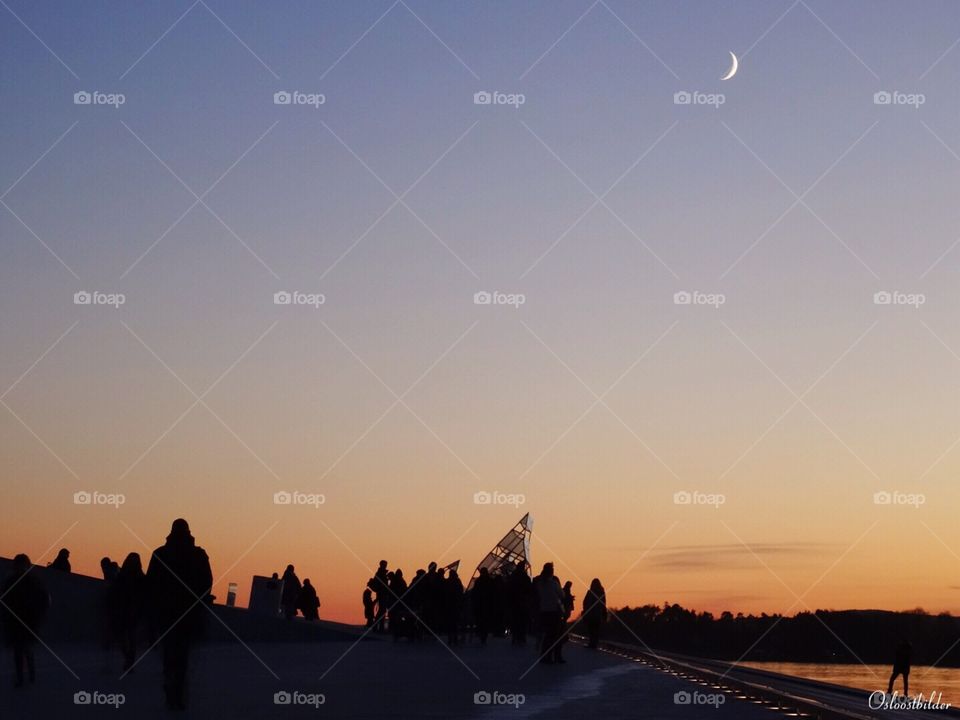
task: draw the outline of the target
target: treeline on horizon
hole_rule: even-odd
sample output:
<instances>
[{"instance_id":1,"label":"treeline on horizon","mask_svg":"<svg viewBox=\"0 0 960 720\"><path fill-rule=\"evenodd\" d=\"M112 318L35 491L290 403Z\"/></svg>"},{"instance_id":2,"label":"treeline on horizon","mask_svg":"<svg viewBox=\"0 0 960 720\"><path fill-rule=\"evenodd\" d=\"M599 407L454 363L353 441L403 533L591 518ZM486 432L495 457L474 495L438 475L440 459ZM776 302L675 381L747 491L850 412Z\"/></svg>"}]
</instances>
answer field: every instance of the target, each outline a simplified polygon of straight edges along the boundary
<instances>
[{"instance_id":1,"label":"treeline on horizon","mask_svg":"<svg viewBox=\"0 0 960 720\"><path fill-rule=\"evenodd\" d=\"M731 661L889 664L893 662L895 647L904 638L912 644L912 664L960 667L960 619L947 613L932 615L919 608L905 612L873 610L821 610L800 612L793 616L733 614L725 610L718 618L711 613L689 610L677 604L663 604L610 610L620 618L609 618L604 630L605 639L636 644L639 637L651 649Z\"/></svg>"}]
</instances>

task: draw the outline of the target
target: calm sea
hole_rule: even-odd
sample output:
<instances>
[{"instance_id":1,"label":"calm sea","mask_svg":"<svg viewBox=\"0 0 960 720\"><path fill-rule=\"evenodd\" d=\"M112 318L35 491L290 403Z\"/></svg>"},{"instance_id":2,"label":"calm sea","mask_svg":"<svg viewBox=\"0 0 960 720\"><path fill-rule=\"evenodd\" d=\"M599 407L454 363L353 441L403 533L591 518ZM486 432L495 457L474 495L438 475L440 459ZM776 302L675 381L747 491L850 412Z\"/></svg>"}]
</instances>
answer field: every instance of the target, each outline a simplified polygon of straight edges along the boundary
<instances>
[{"instance_id":1,"label":"calm sea","mask_svg":"<svg viewBox=\"0 0 960 720\"><path fill-rule=\"evenodd\" d=\"M886 689L891 669L889 665L831 664L760 662L743 662L742 665L772 672L801 677L870 691ZM960 705L960 668L941 668L926 666L915 666L911 669L909 690L912 696L922 692L926 698L931 692L942 693L942 702L956 706ZM898 678L893 689L903 694L902 678Z\"/></svg>"}]
</instances>

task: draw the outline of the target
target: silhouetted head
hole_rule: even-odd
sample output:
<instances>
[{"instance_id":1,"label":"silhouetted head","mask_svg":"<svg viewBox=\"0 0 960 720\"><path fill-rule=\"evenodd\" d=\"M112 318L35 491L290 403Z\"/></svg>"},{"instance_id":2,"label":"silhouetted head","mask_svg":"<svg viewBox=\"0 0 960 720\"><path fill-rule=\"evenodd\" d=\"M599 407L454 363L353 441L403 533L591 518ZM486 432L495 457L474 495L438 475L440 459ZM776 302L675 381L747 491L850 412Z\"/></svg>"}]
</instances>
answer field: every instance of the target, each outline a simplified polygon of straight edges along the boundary
<instances>
[{"instance_id":1,"label":"silhouetted head","mask_svg":"<svg viewBox=\"0 0 960 720\"><path fill-rule=\"evenodd\" d=\"M430 572L435 572L437 569L437 563L435 562L430 562L428 566L429 573Z\"/></svg>"},{"instance_id":2,"label":"silhouetted head","mask_svg":"<svg viewBox=\"0 0 960 720\"><path fill-rule=\"evenodd\" d=\"M572 587L572 581L567 581L564 585L564 590L569 591L571 591Z\"/></svg>"},{"instance_id":3,"label":"silhouetted head","mask_svg":"<svg viewBox=\"0 0 960 720\"><path fill-rule=\"evenodd\" d=\"M290 564L289 563L285 570L285 574L289 573L293 573L295 570L294 565Z\"/></svg>"},{"instance_id":4,"label":"silhouetted head","mask_svg":"<svg viewBox=\"0 0 960 720\"><path fill-rule=\"evenodd\" d=\"M193 537L191 534L189 526L186 520L182 518L177 518L172 524L170 533L167 538L168 541L175 542L193 542Z\"/></svg>"},{"instance_id":5,"label":"silhouetted head","mask_svg":"<svg viewBox=\"0 0 960 720\"><path fill-rule=\"evenodd\" d=\"M458 579L458 574L456 570L454 569L450 569L449 574L449 579L453 580L454 579Z\"/></svg>"},{"instance_id":6,"label":"silhouetted head","mask_svg":"<svg viewBox=\"0 0 960 720\"><path fill-rule=\"evenodd\" d=\"M100 564L101 569L106 570L111 567L112 563L111 559L106 556L101 559Z\"/></svg>"},{"instance_id":7,"label":"silhouetted head","mask_svg":"<svg viewBox=\"0 0 960 720\"><path fill-rule=\"evenodd\" d=\"M591 582L590 587L591 592L599 592L603 591L603 586L598 578L594 578Z\"/></svg>"},{"instance_id":8,"label":"silhouetted head","mask_svg":"<svg viewBox=\"0 0 960 720\"><path fill-rule=\"evenodd\" d=\"M398 568L394 573L394 577L397 579L403 579L403 574L402 570Z\"/></svg>"},{"instance_id":9,"label":"silhouetted head","mask_svg":"<svg viewBox=\"0 0 960 720\"><path fill-rule=\"evenodd\" d=\"M388 565L388 561L382 559L379 563L379 568L384 570L386 569Z\"/></svg>"},{"instance_id":10,"label":"silhouetted head","mask_svg":"<svg viewBox=\"0 0 960 720\"><path fill-rule=\"evenodd\" d=\"M548 562L544 564L541 574L547 577L554 577L554 566L552 562Z\"/></svg>"},{"instance_id":11,"label":"silhouetted head","mask_svg":"<svg viewBox=\"0 0 960 720\"><path fill-rule=\"evenodd\" d=\"M277 580L279 579L279 575L277 572L273 572L271 578L273 580Z\"/></svg>"},{"instance_id":12,"label":"silhouetted head","mask_svg":"<svg viewBox=\"0 0 960 720\"><path fill-rule=\"evenodd\" d=\"M437 570L437 574L439 578L443 579L445 575L445 568L440 568L438 569Z\"/></svg>"},{"instance_id":13,"label":"silhouetted head","mask_svg":"<svg viewBox=\"0 0 960 720\"><path fill-rule=\"evenodd\" d=\"M16 574L24 574L31 566L31 562L29 558L26 554L21 553L15 556L13 560L13 569Z\"/></svg>"},{"instance_id":14,"label":"silhouetted head","mask_svg":"<svg viewBox=\"0 0 960 720\"><path fill-rule=\"evenodd\" d=\"M70 552L67 548L62 548L58 553L56 560L65 560L69 558Z\"/></svg>"},{"instance_id":15,"label":"silhouetted head","mask_svg":"<svg viewBox=\"0 0 960 720\"><path fill-rule=\"evenodd\" d=\"M311 583L309 579L307 577L305 580L304 578L303 585L305 587L310 587L311 585Z\"/></svg>"},{"instance_id":16,"label":"silhouetted head","mask_svg":"<svg viewBox=\"0 0 960 720\"><path fill-rule=\"evenodd\" d=\"M142 573L142 563L140 555L135 552L131 552L126 557L123 563L121 570L124 574L134 573L138 574Z\"/></svg>"}]
</instances>

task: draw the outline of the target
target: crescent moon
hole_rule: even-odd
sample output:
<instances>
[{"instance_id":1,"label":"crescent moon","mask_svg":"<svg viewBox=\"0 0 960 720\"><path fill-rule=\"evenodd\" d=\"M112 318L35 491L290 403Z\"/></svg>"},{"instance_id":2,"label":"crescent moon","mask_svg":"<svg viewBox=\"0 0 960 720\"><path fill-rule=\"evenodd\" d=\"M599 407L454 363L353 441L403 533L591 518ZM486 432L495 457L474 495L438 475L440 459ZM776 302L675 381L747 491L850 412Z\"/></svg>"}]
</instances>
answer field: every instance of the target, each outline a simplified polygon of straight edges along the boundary
<instances>
[{"instance_id":1,"label":"crescent moon","mask_svg":"<svg viewBox=\"0 0 960 720\"><path fill-rule=\"evenodd\" d=\"M736 56L733 52L729 52L732 62L730 67L726 74L720 80L728 80L732 78L736 73L739 65L738 60Z\"/></svg>"}]
</instances>

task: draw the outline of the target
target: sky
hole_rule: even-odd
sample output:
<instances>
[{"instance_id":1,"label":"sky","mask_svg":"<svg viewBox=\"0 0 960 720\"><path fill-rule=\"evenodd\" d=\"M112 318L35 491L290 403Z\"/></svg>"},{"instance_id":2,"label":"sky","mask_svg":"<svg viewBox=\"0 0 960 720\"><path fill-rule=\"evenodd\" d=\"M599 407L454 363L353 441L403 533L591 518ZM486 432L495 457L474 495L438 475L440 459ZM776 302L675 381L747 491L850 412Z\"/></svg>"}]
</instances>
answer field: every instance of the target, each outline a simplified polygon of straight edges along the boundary
<instances>
[{"instance_id":1,"label":"sky","mask_svg":"<svg viewBox=\"0 0 960 720\"><path fill-rule=\"evenodd\" d=\"M97 575L99 557L151 552L182 515L211 557L219 599L233 581L245 605L252 576L294 566L318 588L324 617L357 623L363 586L381 558L406 571L459 559L465 576L526 511L534 515L533 564L552 560L578 596L599 576L612 606L675 602L706 611L791 612L817 608L878 608L960 612L960 535L954 517L960 461L960 328L957 324L960 150L960 8L954 2L644 2L565 0L506 2L33 2L4 0L0 15L0 403L0 555L25 551L41 565L69 546L75 571ZM296 492L316 503L276 504L274 494Z\"/></svg>"}]
</instances>

